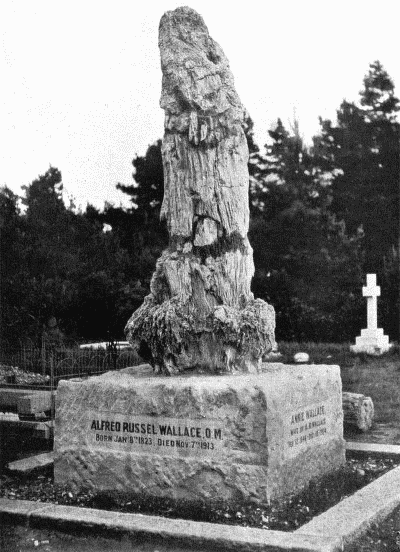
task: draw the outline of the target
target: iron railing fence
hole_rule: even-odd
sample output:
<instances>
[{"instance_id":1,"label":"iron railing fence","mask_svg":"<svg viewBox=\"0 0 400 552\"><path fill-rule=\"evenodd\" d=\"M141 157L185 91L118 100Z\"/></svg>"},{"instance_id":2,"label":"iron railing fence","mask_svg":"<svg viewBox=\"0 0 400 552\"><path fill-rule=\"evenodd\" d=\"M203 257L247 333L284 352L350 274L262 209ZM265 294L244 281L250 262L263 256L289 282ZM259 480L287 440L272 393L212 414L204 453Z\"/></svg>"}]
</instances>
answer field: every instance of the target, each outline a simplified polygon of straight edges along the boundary
<instances>
[{"instance_id":1,"label":"iron railing fence","mask_svg":"<svg viewBox=\"0 0 400 552\"><path fill-rule=\"evenodd\" d=\"M104 349L80 349L79 346L51 348L25 346L14 349L10 348L0 348L0 386L18 386L56 388L60 379L82 377L101 374L111 370L117 370L139 364L141 360L132 349L118 349L114 344Z\"/></svg>"}]
</instances>

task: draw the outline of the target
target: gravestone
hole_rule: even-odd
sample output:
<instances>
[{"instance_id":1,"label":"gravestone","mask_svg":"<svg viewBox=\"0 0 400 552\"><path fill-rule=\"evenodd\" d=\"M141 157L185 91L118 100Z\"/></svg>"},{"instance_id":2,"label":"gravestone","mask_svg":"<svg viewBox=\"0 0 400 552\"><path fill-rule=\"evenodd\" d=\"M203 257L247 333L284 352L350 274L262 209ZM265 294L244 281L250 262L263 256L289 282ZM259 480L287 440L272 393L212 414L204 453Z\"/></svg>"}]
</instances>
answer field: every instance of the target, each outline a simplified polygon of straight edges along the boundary
<instances>
[{"instance_id":1,"label":"gravestone","mask_svg":"<svg viewBox=\"0 0 400 552\"><path fill-rule=\"evenodd\" d=\"M380 286L376 286L376 274L367 274L367 285L362 288L363 296L367 298L367 328L361 330L361 335L356 338L356 344L349 347L353 353L366 353L370 355L378 356L388 351L391 347L388 336L384 334L383 328L378 328L377 299L381 294Z\"/></svg>"},{"instance_id":2,"label":"gravestone","mask_svg":"<svg viewBox=\"0 0 400 552\"><path fill-rule=\"evenodd\" d=\"M166 112L163 152L165 191L162 212L168 223L171 244L158 261L147 298L127 323L127 338L140 351L146 349L151 363L79 381L60 381L57 396L55 442L55 481L77 488L162 497L211 503L216 500L264 502L299 491L312 479L335 470L344 463L343 419L340 371L338 366L264 364L261 359L276 349L274 308L251 294L250 284L254 269L251 246L248 241L248 152L243 126L245 112L236 93L228 62L222 50L210 37L201 16L188 7L165 13L160 24L160 45L163 75L162 106Z\"/></svg>"},{"instance_id":3,"label":"gravestone","mask_svg":"<svg viewBox=\"0 0 400 552\"><path fill-rule=\"evenodd\" d=\"M264 503L271 499L293 493L305 486L310 480L337 468L344 460L343 424L340 371L338 367L329 366L266 364L262 373L254 374L167 377L154 375L150 365L108 373L80 383L61 381L58 388L55 442L55 477L57 482L79 488L146 495L210 502L221 499L231 502L242 500Z\"/></svg>"}]
</instances>

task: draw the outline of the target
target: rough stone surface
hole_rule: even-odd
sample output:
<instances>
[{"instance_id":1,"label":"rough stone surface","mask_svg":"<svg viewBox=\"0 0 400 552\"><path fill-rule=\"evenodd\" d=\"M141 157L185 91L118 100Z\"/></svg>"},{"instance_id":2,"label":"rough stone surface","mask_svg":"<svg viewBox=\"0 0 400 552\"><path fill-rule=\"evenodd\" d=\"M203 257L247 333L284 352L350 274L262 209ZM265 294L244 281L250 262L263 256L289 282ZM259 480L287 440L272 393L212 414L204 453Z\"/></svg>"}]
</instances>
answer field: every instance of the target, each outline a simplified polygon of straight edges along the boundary
<instances>
[{"instance_id":1,"label":"rough stone surface","mask_svg":"<svg viewBox=\"0 0 400 552\"><path fill-rule=\"evenodd\" d=\"M0 498L0 528L2 527L2 523L11 520L18 523L26 523L30 518L33 512L46 508L46 504L39 501L17 500L13 500L2 498ZM0 530L0 537L1 535L1 528Z\"/></svg>"},{"instance_id":2,"label":"rough stone surface","mask_svg":"<svg viewBox=\"0 0 400 552\"><path fill-rule=\"evenodd\" d=\"M0 392L0 408L2 411L6 407L16 407L19 414L32 414L44 411L50 410L54 404L54 396L52 399L52 391L47 391L35 390L31 391L24 389L2 389Z\"/></svg>"},{"instance_id":3,"label":"rough stone surface","mask_svg":"<svg viewBox=\"0 0 400 552\"><path fill-rule=\"evenodd\" d=\"M185 520L110 511L70 506L66 506L0 498L0 521L24 522L29 527L47 527L68 532L85 531L94 532L98 535L106 534L116 536L128 535L138 540L141 544L140 549L147 550L165 549L166 542L169 550L199 550L239 552L338 552L342 550L333 545L333 539L276 531Z\"/></svg>"},{"instance_id":4,"label":"rough stone surface","mask_svg":"<svg viewBox=\"0 0 400 552\"><path fill-rule=\"evenodd\" d=\"M52 465L54 462L54 456L53 452L47 452L49 453L44 453L17 460L9 463L7 467L11 472L24 474L32 472L34 470Z\"/></svg>"},{"instance_id":5,"label":"rough stone surface","mask_svg":"<svg viewBox=\"0 0 400 552\"><path fill-rule=\"evenodd\" d=\"M365 454L377 456L400 456L400 445L384 444L378 443L347 441L346 444L346 450L351 452L355 454L360 453L361 456L365 455Z\"/></svg>"},{"instance_id":6,"label":"rough stone surface","mask_svg":"<svg viewBox=\"0 0 400 552\"><path fill-rule=\"evenodd\" d=\"M195 369L206 372L241 371L254 373L260 370L262 358L277 347L274 338L275 314L272 307L260 299L254 299L250 286L254 271L252 249L247 238L249 222L248 189L248 148L243 128L245 111L236 92L228 61L219 45L210 37L203 19L193 9L185 7L165 14L160 23L159 42L163 75L161 105L165 112L165 131L162 148L165 191L161 214L167 222L171 242L158 261L151 283L150 294L128 322L126 329L128 339L139 352L144 345L151 354L151 363L156 370L169 375Z\"/></svg>"},{"instance_id":7,"label":"rough stone surface","mask_svg":"<svg viewBox=\"0 0 400 552\"><path fill-rule=\"evenodd\" d=\"M379 356L389 351L392 346L387 335L384 335L382 328L377 328L372 330L368 329L362 329L360 336L356 337L356 344L350 346L350 350L355 353L365 353L372 356Z\"/></svg>"},{"instance_id":8,"label":"rough stone surface","mask_svg":"<svg viewBox=\"0 0 400 552\"><path fill-rule=\"evenodd\" d=\"M37 391L18 397L17 409L19 414L33 414L47 411L51 409L54 404L54 397L51 391Z\"/></svg>"},{"instance_id":9,"label":"rough stone surface","mask_svg":"<svg viewBox=\"0 0 400 552\"><path fill-rule=\"evenodd\" d=\"M342 401L344 416L344 424L354 426L361 431L368 431L372 426L374 418L374 405L371 397L367 397L362 394L343 392Z\"/></svg>"},{"instance_id":10,"label":"rough stone surface","mask_svg":"<svg viewBox=\"0 0 400 552\"><path fill-rule=\"evenodd\" d=\"M309 522L298 529L294 534L310 535L329 537L336 540L338 548L342 550L364 532L373 522L378 523L390 514L400 503L399 487L400 483L400 466L383 475L351 496L343 500L322 514L314 518Z\"/></svg>"},{"instance_id":11,"label":"rough stone surface","mask_svg":"<svg viewBox=\"0 0 400 552\"><path fill-rule=\"evenodd\" d=\"M343 422L340 372L338 366L290 366L279 364L264 364L262 374L251 374L165 377L154 376L150 366L110 373L81 382L60 381L57 398L55 444L55 482L111 492L120 492L209 502L224 499L230 503L249 500L261 503L299 490L312 479L337 468L344 462Z\"/></svg>"}]
</instances>

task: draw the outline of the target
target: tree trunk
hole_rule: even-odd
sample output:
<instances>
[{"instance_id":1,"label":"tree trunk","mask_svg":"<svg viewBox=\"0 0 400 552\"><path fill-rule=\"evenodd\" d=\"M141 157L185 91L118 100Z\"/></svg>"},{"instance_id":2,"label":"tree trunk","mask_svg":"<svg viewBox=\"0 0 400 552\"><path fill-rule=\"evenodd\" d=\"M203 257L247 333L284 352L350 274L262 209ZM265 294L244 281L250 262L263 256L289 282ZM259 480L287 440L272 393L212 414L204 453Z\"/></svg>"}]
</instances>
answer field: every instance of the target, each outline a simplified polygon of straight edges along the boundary
<instances>
[{"instance_id":1,"label":"tree trunk","mask_svg":"<svg viewBox=\"0 0 400 552\"><path fill-rule=\"evenodd\" d=\"M344 423L357 428L362 431L366 431L371 428L374 416L374 407L372 399L361 394L346 392L342 392L342 401L344 417Z\"/></svg>"},{"instance_id":2,"label":"tree trunk","mask_svg":"<svg viewBox=\"0 0 400 552\"><path fill-rule=\"evenodd\" d=\"M128 339L139 352L145 348L156 371L168 374L197 369L203 372L239 371L256 372L261 368L262 357L276 347L274 336L275 322L274 309L261 299L255 299L249 287L254 273L253 252L247 238L249 222L248 188L249 184L247 141L243 129L246 113L236 92L227 59L219 46L210 36L202 18L191 8L184 7L165 13L160 23L159 42L163 75L161 105L165 112L165 131L162 148L164 175L164 197L161 214L167 221L170 243L158 261L150 286L150 294L128 322L126 329Z\"/></svg>"}]
</instances>

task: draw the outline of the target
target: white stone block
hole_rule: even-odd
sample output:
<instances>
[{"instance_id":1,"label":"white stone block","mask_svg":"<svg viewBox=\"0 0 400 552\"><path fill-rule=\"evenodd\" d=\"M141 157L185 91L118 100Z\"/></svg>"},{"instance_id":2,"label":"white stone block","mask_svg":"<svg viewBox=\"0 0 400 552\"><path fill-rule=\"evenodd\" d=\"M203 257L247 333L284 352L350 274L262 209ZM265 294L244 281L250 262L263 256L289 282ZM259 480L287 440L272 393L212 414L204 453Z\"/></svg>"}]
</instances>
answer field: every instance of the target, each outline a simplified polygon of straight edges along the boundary
<instances>
[{"instance_id":1,"label":"white stone block","mask_svg":"<svg viewBox=\"0 0 400 552\"><path fill-rule=\"evenodd\" d=\"M356 344L350 346L351 351L355 353L365 353L374 356L379 356L389 351L392 346L389 342L388 336L383 334L383 329L378 329L374 332L367 330L362 330L361 335L356 338Z\"/></svg>"}]
</instances>

